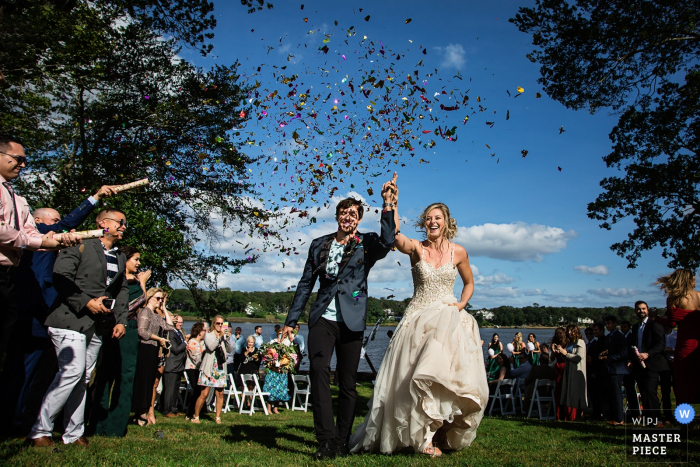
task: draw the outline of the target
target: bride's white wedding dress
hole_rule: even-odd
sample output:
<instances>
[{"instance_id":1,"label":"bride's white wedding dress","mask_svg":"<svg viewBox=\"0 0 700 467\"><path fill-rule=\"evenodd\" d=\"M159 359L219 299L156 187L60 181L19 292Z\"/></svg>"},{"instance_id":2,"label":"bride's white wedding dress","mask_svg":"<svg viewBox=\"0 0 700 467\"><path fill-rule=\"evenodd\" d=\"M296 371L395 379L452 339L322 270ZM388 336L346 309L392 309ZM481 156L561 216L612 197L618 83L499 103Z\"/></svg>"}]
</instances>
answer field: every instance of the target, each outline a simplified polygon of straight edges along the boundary
<instances>
[{"instance_id":1,"label":"bride's white wedding dress","mask_svg":"<svg viewBox=\"0 0 700 467\"><path fill-rule=\"evenodd\" d=\"M450 261L437 268L422 259L412 269L414 295L402 318L388 347L377 376L373 395L368 405L369 411L362 424L358 426L350 439L349 447L352 452L369 451L389 453L409 447L420 453L428 446L436 432L444 425L439 435L441 448L458 450L470 445L474 438L488 401L488 388L478 325L470 314L448 305L458 302L453 293L457 270L454 263L454 246Z\"/></svg>"}]
</instances>

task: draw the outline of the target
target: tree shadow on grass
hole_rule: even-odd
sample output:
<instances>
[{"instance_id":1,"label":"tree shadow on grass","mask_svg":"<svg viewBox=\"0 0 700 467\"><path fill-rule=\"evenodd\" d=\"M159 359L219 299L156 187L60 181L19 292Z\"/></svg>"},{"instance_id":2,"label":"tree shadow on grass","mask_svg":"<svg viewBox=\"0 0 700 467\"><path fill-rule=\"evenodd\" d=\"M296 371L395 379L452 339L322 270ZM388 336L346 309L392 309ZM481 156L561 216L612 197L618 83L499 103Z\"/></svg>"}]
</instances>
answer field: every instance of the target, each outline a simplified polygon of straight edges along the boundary
<instances>
[{"instance_id":1,"label":"tree shadow on grass","mask_svg":"<svg viewBox=\"0 0 700 467\"><path fill-rule=\"evenodd\" d=\"M282 427L266 426L258 426L247 424L238 424L230 427L230 434L224 435L223 440L229 443L236 443L252 441L262 445L270 449L274 449L292 453L308 455L309 451L279 446L277 439L283 437L286 441L299 443L303 445L312 446L307 439L290 433L286 428L293 428L286 425ZM308 427L296 427L305 431Z\"/></svg>"},{"instance_id":2,"label":"tree shadow on grass","mask_svg":"<svg viewBox=\"0 0 700 467\"><path fill-rule=\"evenodd\" d=\"M21 441L10 438L5 438L0 441L0 465L3 465L7 462L14 457L19 455L26 448Z\"/></svg>"}]
</instances>

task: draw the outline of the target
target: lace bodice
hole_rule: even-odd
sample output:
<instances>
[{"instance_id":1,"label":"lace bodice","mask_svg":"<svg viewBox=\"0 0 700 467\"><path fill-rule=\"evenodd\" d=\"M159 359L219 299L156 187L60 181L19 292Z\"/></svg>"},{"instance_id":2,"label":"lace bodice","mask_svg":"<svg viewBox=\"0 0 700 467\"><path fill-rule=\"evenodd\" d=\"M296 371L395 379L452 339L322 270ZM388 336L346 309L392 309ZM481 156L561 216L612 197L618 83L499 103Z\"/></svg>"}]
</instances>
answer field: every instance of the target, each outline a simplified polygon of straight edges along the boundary
<instances>
[{"instance_id":1,"label":"lace bodice","mask_svg":"<svg viewBox=\"0 0 700 467\"><path fill-rule=\"evenodd\" d=\"M454 296L454 286L457 274L457 268L453 265L454 257L454 246L451 255L451 260L436 268L422 258L412 269L414 292L412 299L405 312L402 320L410 317L412 311L419 309L430 303L445 297L450 297Z\"/></svg>"}]
</instances>

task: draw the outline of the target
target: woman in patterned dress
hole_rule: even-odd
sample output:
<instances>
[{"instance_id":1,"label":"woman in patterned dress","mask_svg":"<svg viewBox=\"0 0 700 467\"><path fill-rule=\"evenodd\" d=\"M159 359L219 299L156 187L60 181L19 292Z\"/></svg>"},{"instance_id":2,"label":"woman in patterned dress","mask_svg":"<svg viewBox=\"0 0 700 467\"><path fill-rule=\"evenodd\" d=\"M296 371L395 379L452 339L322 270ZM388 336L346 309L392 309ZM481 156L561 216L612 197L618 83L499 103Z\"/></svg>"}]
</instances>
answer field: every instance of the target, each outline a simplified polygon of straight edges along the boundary
<instances>
[{"instance_id":1,"label":"woman in patterned dress","mask_svg":"<svg viewBox=\"0 0 700 467\"><path fill-rule=\"evenodd\" d=\"M216 413L215 422L220 425L221 421L220 417L223 404L223 391L227 384L227 378L226 357L233 349L229 341L230 333L230 329L225 332L222 329L224 321L222 315L216 315L213 320L211 328L204 338L205 350L205 354L202 358L200 369L198 384L202 387L202 391L196 402L194 415L190 422L195 423L200 423L199 416L200 412L206 401L211 388L215 388L216 404Z\"/></svg>"},{"instance_id":2,"label":"woman in patterned dress","mask_svg":"<svg viewBox=\"0 0 700 467\"><path fill-rule=\"evenodd\" d=\"M278 370L267 368L263 390L263 392L267 392L270 394L267 399L267 406L268 412L275 414L279 414L278 405L289 400L288 385L288 377L286 373L283 373ZM281 343L281 329L277 334L276 338L269 342L271 343Z\"/></svg>"}]
</instances>

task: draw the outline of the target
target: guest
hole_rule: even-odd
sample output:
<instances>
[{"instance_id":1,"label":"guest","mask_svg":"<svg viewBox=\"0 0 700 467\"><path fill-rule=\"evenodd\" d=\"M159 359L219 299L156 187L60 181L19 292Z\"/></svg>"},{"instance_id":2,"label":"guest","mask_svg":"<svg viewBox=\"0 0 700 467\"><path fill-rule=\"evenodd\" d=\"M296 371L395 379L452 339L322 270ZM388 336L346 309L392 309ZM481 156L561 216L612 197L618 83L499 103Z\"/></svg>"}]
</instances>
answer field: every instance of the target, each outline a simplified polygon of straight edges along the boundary
<instances>
[{"instance_id":1,"label":"guest","mask_svg":"<svg viewBox=\"0 0 700 467\"><path fill-rule=\"evenodd\" d=\"M673 355L676 344L676 331L669 327L664 327L666 346L664 351L664 355L667 361L669 368L668 370L660 372L659 382L662 396L662 404L664 415L664 424L671 424L674 419L673 414L673 407L671 401L671 390L673 387ZM657 310L650 310L650 317L652 316L652 312Z\"/></svg>"},{"instance_id":2,"label":"guest","mask_svg":"<svg viewBox=\"0 0 700 467\"><path fill-rule=\"evenodd\" d=\"M503 346L502 342L499 342L499 335L495 332L487 349L493 350L494 355L488 355L488 373L494 373L496 368L496 367L500 367L496 359L497 355L503 352Z\"/></svg>"},{"instance_id":3,"label":"guest","mask_svg":"<svg viewBox=\"0 0 700 467\"><path fill-rule=\"evenodd\" d=\"M605 338L605 349L600 353L598 358L606 362L608 377L607 391L610 410L606 417L607 423L615 426L624 425L622 389L623 376L629 373L627 368L628 354L626 339L622 333L617 329L616 318L612 315L605 317L605 326L609 333Z\"/></svg>"},{"instance_id":4,"label":"guest","mask_svg":"<svg viewBox=\"0 0 700 467\"><path fill-rule=\"evenodd\" d=\"M0 135L0 205L0 298L0 360L4 355L18 314L16 303L17 268L24 251L36 251L40 249L52 251L62 247L69 247L80 243L80 239L70 235L63 235L62 244L53 238L54 231L46 231L43 236L37 229L25 198L16 194L12 188L11 181L15 180L26 167L27 160L21 140L5 135Z\"/></svg>"},{"instance_id":5,"label":"guest","mask_svg":"<svg viewBox=\"0 0 700 467\"><path fill-rule=\"evenodd\" d=\"M503 353L499 353L496 358L496 367L494 371L490 373L487 378L489 386L490 393L493 394L497 385L499 380L507 379L511 379L511 367L509 359Z\"/></svg>"},{"instance_id":6,"label":"guest","mask_svg":"<svg viewBox=\"0 0 700 467\"><path fill-rule=\"evenodd\" d=\"M162 309L165 293L163 289L157 288L149 288L146 294L146 303L138 312L137 323L138 327L139 343L132 403L132 410L136 416L136 422L141 426L156 424L154 409L154 391L159 371L160 361L164 354L164 350L170 347L170 341L166 339L166 332L174 329L171 316Z\"/></svg>"},{"instance_id":7,"label":"guest","mask_svg":"<svg viewBox=\"0 0 700 467\"><path fill-rule=\"evenodd\" d=\"M557 402L557 419L564 421L574 421L587 408L586 379L586 347L577 324L569 324L566 329L566 346L557 345L554 351L565 359L565 366L561 382L561 393L560 398Z\"/></svg>"},{"instance_id":8,"label":"guest","mask_svg":"<svg viewBox=\"0 0 700 467\"><path fill-rule=\"evenodd\" d=\"M194 415L191 421L194 423L200 423L199 416L210 392L211 388L215 388L216 404L216 412L215 423L221 424L220 416L223 404L223 390L227 386L226 355L233 350L229 341L230 333L230 329L225 332L222 329L224 321L222 315L216 315L213 320L212 325L212 330L206 334L204 338L205 348L205 353L202 359L198 384L202 387L202 391L196 402Z\"/></svg>"},{"instance_id":9,"label":"guest","mask_svg":"<svg viewBox=\"0 0 700 467\"><path fill-rule=\"evenodd\" d=\"M542 353L540 356L540 364L532 367L528 374L524 380L525 389L524 394L524 403L523 407L529 408L530 402L533 396L535 387L535 382L538 380L555 380L556 376L555 369L549 365L550 362L548 354ZM541 394L544 396L548 396L551 394Z\"/></svg>"},{"instance_id":10,"label":"guest","mask_svg":"<svg viewBox=\"0 0 700 467\"><path fill-rule=\"evenodd\" d=\"M540 360L542 356L546 354L548 358L548 363L551 362L550 349L548 345L549 344L544 343L540 344L540 351L541 349L540 356Z\"/></svg>"},{"instance_id":11,"label":"guest","mask_svg":"<svg viewBox=\"0 0 700 467\"><path fill-rule=\"evenodd\" d=\"M273 341L277 339L279 334L281 331L281 326L278 324L277 323L274 327L274 332L275 333L271 334L269 341Z\"/></svg>"},{"instance_id":12,"label":"guest","mask_svg":"<svg viewBox=\"0 0 700 467\"><path fill-rule=\"evenodd\" d=\"M698 346L698 337L700 333L700 292L694 290L696 283L694 273L688 269L678 269L671 274L660 278L656 281L667 296L667 313L666 318L658 317L654 320L664 326L673 327L678 326L677 340L673 360L676 403L687 403L691 404L700 402L700 350Z\"/></svg>"},{"instance_id":13,"label":"guest","mask_svg":"<svg viewBox=\"0 0 700 467\"><path fill-rule=\"evenodd\" d=\"M187 357L185 365L185 370L192 392L186 413L185 420L190 420L194 415L196 402L199 398L201 393L201 387L198 383L201 361L205 351L204 337L206 333L203 322L199 321L194 324L191 330L187 350Z\"/></svg>"},{"instance_id":14,"label":"guest","mask_svg":"<svg viewBox=\"0 0 700 467\"><path fill-rule=\"evenodd\" d=\"M564 328L558 327L555 331L551 344L552 348L552 354L550 364L555 370L555 399L557 408L560 405L562 384L566 362L565 356L556 350L561 347L566 347L567 343L566 336L566 332Z\"/></svg>"},{"instance_id":15,"label":"guest","mask_svg":"<svg viewBox=\"0 0 700 467\"><path fill-rule=\"evenodd\" d=\"M301 362L301 357L305 352L306 347L305 346L305 341L303 336L300 332L300 325L296 324L294 328L296 335L294 339L294 344L298 345L299 349L299 362Z\"/></svg>"},{"instance_id":16,"label":"guest","mask_svg":"<svg viewBox=\"0 0 700 467\"><path fill-rule=\"evenodd\" d=\"M532 366L528 359L528 355L524 352L521 352L518 356L519 362L519 366L511 370L511 377L517 379L519 385L524 389L525 387L525 379L528 375L532 368Z\"/></svg>"},{"instance_id":17,"label":"guest","mask_svg":"<svg viewBox=\"0 0 700 467\"><path fill-rule=\"evenodd\" d=\"M529 361L533 367L539 365L539 362L541 351L539 342L537 342L536 337L534 333L530 333L528 336L528 344L532 344L535 348L533 350L529 350Z\"/></svg>"},{"instance_id":18,"label":"guest","mask_svg":"<svg viewBox=\"0 0 700 467\"><path fill-rule=\"evenodd\" d=\"M290 397L288 393L288 376L277 369L266 368L265 382L263 388L263 392L269 393L267 400L267 406L268 412L275 414L279 414L278 405L282 402L288 401ZM278 337L270 343L282 343L281 330L279 330Z\"/></svg>"},{"instance_id":19,"label":"guest","mask_svg":"<svg viewBox=\"0 0 700 467\"><path fill-rule=\"evenodd\" d=\"M151 275L151 270L137 272L141 265L139 249L131 246L125 246L120 248L126 259L126 275L129 297L127 323L124 337L119 340L112 338L103 339L101 354L101 363L97 368L93 394L94 406L90 418L90 432L101 436L122 437L126 435L131 409L139 343L137 313L146 300L146 284Z\"/></svg>"},{"instance_id":20,"label":"guest","mask_svg":"<svg viewBox=\"0 0 700 467\"><path fill-rule=\"evenodd\" d=\"M607 366L605 361L599 358L600 354L605 350L605 325L602 323L595 323L592 328L593 336L587 347L587 387L591 404L592 413L591 415L592 419L597 421L605 419L604 414L607 406L605 394L609 386L608 379Z\"/></svg>"},{"instance_id":21,"label":"guest","mask_svg":"<svg viewBox=\"0 0 700 467\"><path fill-rule=\"evenodd\" d=\"M512 362L515 368L519 367L520 361L519 357L520 353L525 353L527 356L527 348L526 344L522 340L522 332L517 332L514 336L512 343L514 349L512 352Z\"/></svg>"},{"instance_id":22,"label":"guest","mask_svg":"<svg viewBox=\"0 0 700 467\"><path fill-rule=\"evenodd\" d=\"M25 415L30 416L32 425L38 415L41 400L56 374L48 371L37 375L36 370L46 350L52 347L51 341L43 325L48 313L49 308L58 295L52 283L53 266L57 255L56 251L38 251L24 250L15 273L15 289L18 318L11 336L2 376L4 392L0 396L0 400L4 401L2 412L2 419L11 421L4 427L19 430ZM63 219L56 210L49 208L40 208L34 211L33 216L37 231L41 234L66 231L79 227L94 210L99 199L115 194L112 186L104 186ZM32 386L41 391L41 396L35 401L29 401L28 396ZM30 410L24 410L30 403Z\"/></svg>"},{"instance_id":23,"label":"guest","mask_svg":"<svg viewBox=\"0 0 700 467\"><path fill-rule=\"evenodd\" d=\"M188 344L182 332L183 318L177 314L172 317L175 329L168 332L168 339L171 344L170 352L166 359L164 369L163 380L162 411L164 416L170 418L177 417L179 414L178 405L180 385L185 367L185 361L187 357L186 351Z\"/></svg>"},{"instance_id":24,"label":"guest","mask_svg":"<svg viewBox=\"0 0 700 467\"><path fill-rule=\"evenodd\" d=\"M240 383L238 380L239 368L242 362L242 353L245 346L245 339L242 335L242 327L236 327L233 335L231 336L230 341L233 351L228 355L227 362L227 373L234 375L234 384L238 387L240 387Z\"/></svg>"},{"instance_id":25,"label":"guest","mask_svg":"<svg viewBox=\"0 0 700 467\"><path fill-rule=\"evenodd\" d=\"M63 409L65 430L63 437L64 444L89 445L84 436L84 424L86 388L97 359L101 344L101 322L104 314L114 314L116 323L112 332L112 337L121 338L125 335L125 327L127 320L128 288L125 276L125 257L114 245L122 238L127 225L124 213L114 209L103 209L96 217L96 224L103 229L109 229L109 233L98 239L88 239L80 246L61 250L55 263L52 281L59 295L50 308L50 313L45 322L58 358L59 369L42 402L39 415L28 437L35 447L53 446L51 435L56 417ZM113 300L109 307L105 306L108 300Z\"/></svg>"},{"instance_id":26,"label":"guest","mask_svg":"<svg viewBox=\"0 0 700 467\"><path fill-rule=\"evenodd\" d=\"M264 340L262 336L262 326L257 325L254 329L255 345L256 349L259 349L260 347L264 342Z\"/></svg>"},{"instance_id":27,"label":"guest","mask_svg":"<svg viewBox=\"0 0 700 467\"><path fill-rule=\"evenodd\" d=\"M255 345L256 341L256 337L253 335L247 337L246 341L247 345L243 352L243 360L239 370L240 374L252 374L258 377L260 365L261 365L262 359L258 350Z\"/></svg>"},{"instance_id":28,"label":"guest","mask_svg":"<svg viewBox=\"0 0 700 467\"><path fill-rule=\"evenodd\" d=\"M627 398L628 410L631 416L638 416L641 414L637 394L637 390L635 386L635 380L632 368L633 353L631 347L635 345L632 334L630 321L624 321L620 322L620 332L625 336L628 355L628 363L627 361L628 374L623 376L623 385Z\"/></svg>"}]
</instances>

